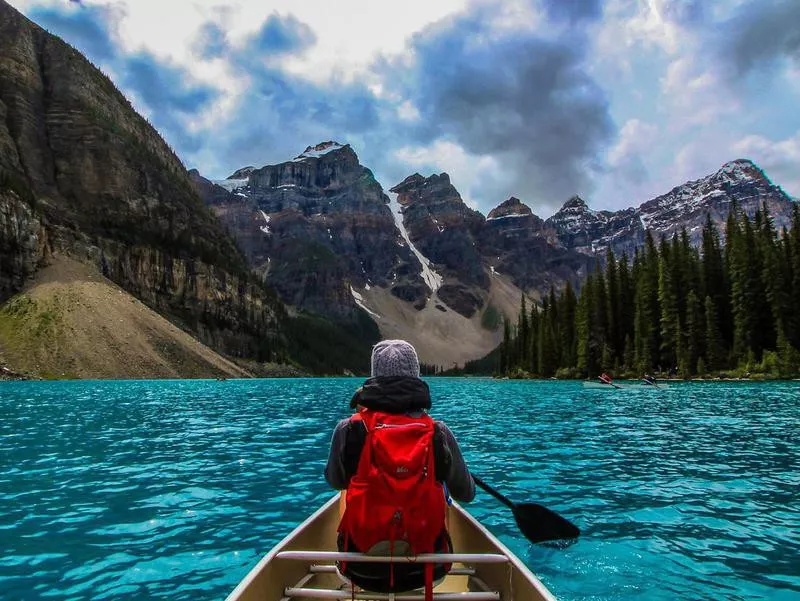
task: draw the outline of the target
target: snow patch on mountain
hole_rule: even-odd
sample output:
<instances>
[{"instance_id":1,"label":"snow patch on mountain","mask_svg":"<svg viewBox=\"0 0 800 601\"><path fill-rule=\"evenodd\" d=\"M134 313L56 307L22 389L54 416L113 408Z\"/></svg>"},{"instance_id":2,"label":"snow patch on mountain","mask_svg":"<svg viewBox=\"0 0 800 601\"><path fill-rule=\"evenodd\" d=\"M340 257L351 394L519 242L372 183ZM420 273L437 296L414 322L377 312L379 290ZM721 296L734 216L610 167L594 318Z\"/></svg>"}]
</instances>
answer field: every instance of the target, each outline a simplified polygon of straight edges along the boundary
<instances>
[{"instance_id":1,"label":"snow patch on mountain","mask_svg":"<svg viewBox=\"0 0 800 601\"><path fill-rule=\"evenodd\" d=\"M381 316L373 311L367 307L365 303L362 295L360 294L350 285L350 290L356 304L361 308L371 315L379 319ZM367 285L366 289L369 290L369 286Z\"/></svg>"},{"instance_id":2,"label":"snow patch on mountain","mask_svg":"<svg viewBox=\"0 0 800 601\"><path fill-rule=\"evenodd\" d=\"M422 271L421 276L433 293L441 287L443 281L442 276L433 270L431 262L417 249L411 241L403 222L402 208L397 199L397 194L392 192L387 192L390 199L389 205L393 215L395 223L402 237L406 242L408 246L417 257L422 265Z\"/></svg>"},{"instance_id":3,"label":"snow patch on mountain","mask_svg":"<svg viewBox=\"0 0 800 601\"><path fill-rule=\"evenodd\" d=\"M305 151L292 160L292 162L301 162L309 158L319 158L333 151L343 148L345 146L332 141L327 141L312 147L312 146L307 147Z\"/></svg>"},{"instance_id":4,"label":"snow patch on mountain","mask_svg":"<svg viewBox=\"0 0 800 601\"><path fill-rule=\"evenodd\" d=\"M265 225L260 227L259 229L265 234L270 235L271 231L269 227L270 220L270 216L267 214L262 210L260 210L260 212L265 221Z\"/></svg>"},{"instance_id":5,"label":"snow patch on mountain","mask_svg":"<svg viewBox=\"0 0 800 601\"><path fill-rule=\"evenodd\" d=\"M488 221L494 221L503 219L512 218L528 217L531 215L529 214L508 214L506 215L502 215L493 217L489 217L485 220Z\"/></svg>"},{"instance_id":6,"label":"snow patch on mountain","mask_svg":"<svg viewBox=\"0 0 800 601\"><path fill-rule=\"evenodd\" d=\"M227 179L223 180L210 180L215 184L223 188L229 192L235 192L240 189L245 187L248 185L249 179Z\"/></svg>"}]
</instances>

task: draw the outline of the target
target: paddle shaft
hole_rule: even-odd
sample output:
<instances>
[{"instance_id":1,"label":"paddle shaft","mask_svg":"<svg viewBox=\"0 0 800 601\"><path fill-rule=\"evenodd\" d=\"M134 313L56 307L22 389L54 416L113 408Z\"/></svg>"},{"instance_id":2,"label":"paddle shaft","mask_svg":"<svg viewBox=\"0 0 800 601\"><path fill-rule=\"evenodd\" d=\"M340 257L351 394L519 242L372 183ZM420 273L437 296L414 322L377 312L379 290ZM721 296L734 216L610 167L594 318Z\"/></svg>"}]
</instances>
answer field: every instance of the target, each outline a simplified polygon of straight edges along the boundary
<instances>
[{"instance_id":1,"label":"paddle shaft","mask_svg":"<svg viewBox=\"0 0 800 601\"><path fill-rule=\"evenodd\" d=\"M503 495L487 484L481 479L477 475L472 474L473 479L477 485L483 489L505 505L514 510L515 505L512 501Z\"/></svg>"},{"instance_id":2,"label":"paddle shaft","mask_svg":"<svg viewBox=\"0 0 800 601\"><path fill-rule=\"evenodd\" d=\"M498 500L512 510L516 523L522 534L533 543L538 543L552 540L576 538L580 533L580 529L570 522L550 509L535 503L516 504L487 484L480 478L474 475L473 479L476 484Z\"/></svg>"}]
</instances>

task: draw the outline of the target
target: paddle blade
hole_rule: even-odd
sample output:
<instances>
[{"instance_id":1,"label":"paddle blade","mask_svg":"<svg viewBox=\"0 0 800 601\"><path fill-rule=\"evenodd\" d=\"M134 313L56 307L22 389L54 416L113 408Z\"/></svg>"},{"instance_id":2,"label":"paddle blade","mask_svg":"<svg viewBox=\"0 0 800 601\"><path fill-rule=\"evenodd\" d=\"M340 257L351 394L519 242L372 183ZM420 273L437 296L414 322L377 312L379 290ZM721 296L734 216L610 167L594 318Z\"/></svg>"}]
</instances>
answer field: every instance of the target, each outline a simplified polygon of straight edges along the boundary
<instances>
[{"instance_id":1,"label":"paddle blade","mask_svg":"<svg viewBox=\"0 0 800 601\"><path fill-rule=\"evenodd\" d=\"M514 504L513 514L520 531L533 543L564 539L572 539L578 537L580 533L580 529L562 516L543 506L535 503Z\"/></svg>"}]
</instances>

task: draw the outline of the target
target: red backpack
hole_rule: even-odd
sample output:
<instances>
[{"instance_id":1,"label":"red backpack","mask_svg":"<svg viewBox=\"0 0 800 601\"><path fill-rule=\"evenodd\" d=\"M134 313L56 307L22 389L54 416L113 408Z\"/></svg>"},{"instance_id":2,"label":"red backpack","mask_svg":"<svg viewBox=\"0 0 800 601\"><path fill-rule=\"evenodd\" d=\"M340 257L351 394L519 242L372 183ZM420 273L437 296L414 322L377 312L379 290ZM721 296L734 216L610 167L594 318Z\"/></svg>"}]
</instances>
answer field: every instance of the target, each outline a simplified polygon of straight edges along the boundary
<instances>
[{"instance_id":1,"label":"red backpack","mask_svg":"<svg viewBox=\"0 0 800 601\"><path fill-rule=\"evenodd\" d=\"M367 410L353 416L352 421L362 421L366 430L366 437L356 472L351 479L346 492L346 509L339 525L340 539L343 538L343 550L367 552L383 540L389 543L389 554L393 555L396 544L403 540L404 555L449 551L450 544L445 525L446 501L442 484L436 480L434 465L434 421L426 413L416 419L406 415ZM431 568L423 570L419 564L413 566L416 576L410 577L407 561L389 565L389 582L366 581L353 578L353 564L342 566L344 572L356 583L370 590L387 592L407 590L424 585L429 593L433 572ZM449 571L449 566L436 565L437 578ZM375 573L377 564L362 564L358 565ZM425 578L423 583L416 583L420 576ZM395 570L399 578L395 584Z\"/></svg>"}]
</instances>

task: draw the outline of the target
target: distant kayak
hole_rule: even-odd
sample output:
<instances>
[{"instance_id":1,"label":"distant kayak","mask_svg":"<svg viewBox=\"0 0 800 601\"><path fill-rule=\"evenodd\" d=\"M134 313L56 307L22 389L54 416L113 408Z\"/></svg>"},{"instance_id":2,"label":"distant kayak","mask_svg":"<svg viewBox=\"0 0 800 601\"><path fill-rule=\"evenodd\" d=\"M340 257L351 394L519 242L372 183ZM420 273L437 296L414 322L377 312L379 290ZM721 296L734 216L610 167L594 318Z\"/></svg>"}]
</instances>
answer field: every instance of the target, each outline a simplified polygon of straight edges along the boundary
<instances>
[{"instance_id":1,"label":"distant kayak","mask_svg":"<svg viewBox=\"0 0 800 601\"><path fill-rule=\"evenodd\" d=\"M590 381L583 382L583 389L606 389L610 390L631 389L665 389L669 388L669 385L665 383L647 384L642 382L623 382L615 381L612 385L599 382Z\"/></svg>"}]
</instances>

